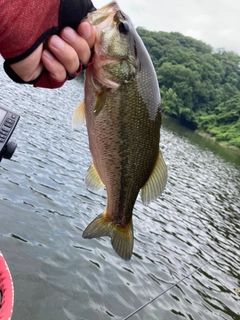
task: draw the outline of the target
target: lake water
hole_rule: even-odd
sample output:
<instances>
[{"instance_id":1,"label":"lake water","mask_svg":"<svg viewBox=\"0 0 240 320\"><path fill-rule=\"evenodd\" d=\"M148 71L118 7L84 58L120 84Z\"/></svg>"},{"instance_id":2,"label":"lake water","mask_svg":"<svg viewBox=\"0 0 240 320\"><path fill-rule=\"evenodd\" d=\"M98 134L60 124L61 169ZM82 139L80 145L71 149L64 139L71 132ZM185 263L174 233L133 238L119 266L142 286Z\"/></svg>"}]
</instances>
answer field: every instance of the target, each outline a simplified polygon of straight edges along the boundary
<instances>
[{"instance_id":1,"label":"lake water","mask_svg":"<svg viewBox=\"0 0 240 320\"><path fill-rule=\"evenodd\" d=\"M83 96L82 84L74 80L57 90L34 89L27 86L13 84L0 68L0 104L18 112L22 116L12 139L17 141L18 147L11 161L4 159L0 164L0 248L10 267L15 287L15 306L12 320L91 320L112 319L121 320L136 309L168 288L173 284L208 261L206 265L130 318L134 319L165 320L184 319L199 320L240 319L240 296L233 289L240 289L240 157L205 140L168 120L164 120L161 136L161 146L169 171L169 180L165 191L159 199L145 207L138 198L134 210L134 223L135 241L133 257L129 262L120 259L113 251L109 238L86 240L82 239L82 232L93 219L104 210L106 203L106 193L92 193L84 186L84 178L91 160L88 145L85 125L77 131L71 130L71 115Z\"/></svg>"}]
</instances>

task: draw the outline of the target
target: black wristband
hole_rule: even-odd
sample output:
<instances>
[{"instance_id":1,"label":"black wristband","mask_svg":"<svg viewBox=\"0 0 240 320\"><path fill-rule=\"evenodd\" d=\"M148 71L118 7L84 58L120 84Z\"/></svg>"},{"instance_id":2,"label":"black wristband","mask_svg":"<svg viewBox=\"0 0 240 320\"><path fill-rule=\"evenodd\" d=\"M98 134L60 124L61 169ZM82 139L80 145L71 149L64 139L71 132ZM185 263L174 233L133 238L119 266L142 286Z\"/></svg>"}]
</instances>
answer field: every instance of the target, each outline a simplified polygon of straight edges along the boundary
<instances>
[{"instance_id":1,"label":"black wristband","mask_svg":"<svg viewBox=\"0 0 240 320\"><path fill-rule=\"evenodd\" d=\"M64 27L68 26L76 30L78 26L82 20L86 17L88 13L93 11L96 10L91 1L92 0L62 0L61 2L59 16L59 25L60 29L64 28Z\"/></svg>"}]
</instances>

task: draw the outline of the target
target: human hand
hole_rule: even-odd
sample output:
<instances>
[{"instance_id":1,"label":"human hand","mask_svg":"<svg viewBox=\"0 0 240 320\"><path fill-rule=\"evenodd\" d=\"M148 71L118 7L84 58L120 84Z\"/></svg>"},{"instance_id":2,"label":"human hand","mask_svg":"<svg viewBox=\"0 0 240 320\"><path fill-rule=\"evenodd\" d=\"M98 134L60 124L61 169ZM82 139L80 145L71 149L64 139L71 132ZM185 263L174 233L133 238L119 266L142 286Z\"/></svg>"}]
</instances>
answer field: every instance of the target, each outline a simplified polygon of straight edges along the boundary
<instances>
[{"instance_id":1,"label":"human hand","mask_svg":"<svg viewBox=\"0 0 240 320\"><path fill-rule=\"evenodd\" d=\"M70 27L66 27L61 31L60 36L56 35L52 35L49 39L39 46L31 55L17 63L11 65L12 70L24 81L27 82L33 81L38 78L45 68L49 77L55 82L59 82L60 87L66 80L68 75L74 74L81 69L81 64L87 64L91 56L91 48L93 47L95 39L95 35L91 25L85 21L80 23L76 31Z\"/></svg>"},{"instance_id":2,"label":"human hand","mask_svg":"<svg viewBox=\"0 0 240 320\"><path fill-rule=\"evenodd\" d=\"M26 3L23 1L16 1L13 6L9 6L7 1L3 1L0 6L0 52L4 60L4 70L12 80L18 83L24 83L34 85L35 87L56 88L61 87L66 80L74 77L79 68L79 60L82 63L87 63L90 56L90 50L94 42L94 33L90 25L84 20L89 12L96 10L91 0L32 0Z\"/></svg>"}]
</instances>

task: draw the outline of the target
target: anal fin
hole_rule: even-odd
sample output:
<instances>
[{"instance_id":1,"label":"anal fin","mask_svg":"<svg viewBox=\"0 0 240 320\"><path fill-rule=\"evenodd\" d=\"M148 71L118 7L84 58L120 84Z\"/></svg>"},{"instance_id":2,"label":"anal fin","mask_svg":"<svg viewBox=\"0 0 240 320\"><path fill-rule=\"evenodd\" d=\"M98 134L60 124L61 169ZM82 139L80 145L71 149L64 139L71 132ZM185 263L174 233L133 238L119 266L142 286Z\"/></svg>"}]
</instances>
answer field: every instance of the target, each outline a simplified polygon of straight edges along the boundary
<instances>
[{"instance_id":1,"label":"anal fin","mask_svg":"<svg viewBox=\"0 0 240 320\"><path fill-rule=\"evenodd\" d=\"M91 190L99 190L103 189L105 185L104 184L101 179L95 166L93 162L92 163L87 172L85 179L85 183L88 189L89 188Z\"/></svg>"}]
</instances>

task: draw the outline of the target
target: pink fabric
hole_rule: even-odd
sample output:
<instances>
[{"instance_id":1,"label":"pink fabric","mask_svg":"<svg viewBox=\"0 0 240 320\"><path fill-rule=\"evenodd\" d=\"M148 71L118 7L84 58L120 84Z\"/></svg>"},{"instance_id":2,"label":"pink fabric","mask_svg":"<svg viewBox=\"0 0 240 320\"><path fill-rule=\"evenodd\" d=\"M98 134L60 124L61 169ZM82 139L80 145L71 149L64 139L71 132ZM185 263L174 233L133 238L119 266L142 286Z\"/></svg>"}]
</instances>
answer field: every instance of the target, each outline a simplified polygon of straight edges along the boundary
<instances>
[{"instance_id":1,"label":"pink fabric","mask_svg":"<svg viewBox=\"0 0 240 320\"><path fill-rule=\"evenodd\" d=\"M64 81L57 81L53 79L49 73L44 73L40 78L34 85L34 87L39 87L51 89L55 88L59 88L67 81L67 77Z\"/></svg>"},{"instance_id":2,"label":"pink fabric","mask_svg":"<svg viewBox=\"0 0 240 320\"><path fill-rule=\"evenodd\" d=\"M2 301L0 301L0 320L10 320L12 316L14 299L14 289L11 275L7 264L1 252L0 253L0 289L2 296Z\"/></svg>"}]
</instances>

